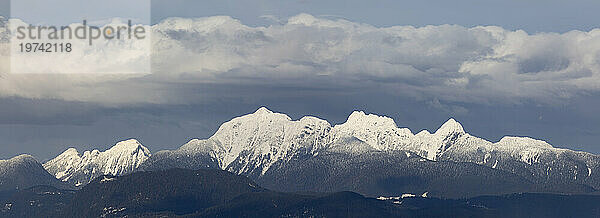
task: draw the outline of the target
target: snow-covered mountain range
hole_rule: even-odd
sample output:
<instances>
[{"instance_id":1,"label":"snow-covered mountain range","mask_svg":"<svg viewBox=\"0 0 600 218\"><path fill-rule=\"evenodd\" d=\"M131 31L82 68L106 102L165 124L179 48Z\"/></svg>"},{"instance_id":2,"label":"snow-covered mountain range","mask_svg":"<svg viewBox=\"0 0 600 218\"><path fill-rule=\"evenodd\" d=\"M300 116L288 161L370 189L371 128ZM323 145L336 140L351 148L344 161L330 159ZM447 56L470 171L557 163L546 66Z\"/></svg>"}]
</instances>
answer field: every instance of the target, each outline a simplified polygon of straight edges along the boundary
<instances>
[{"instance_id":1,"label":"snow-covered mountain range","mask_svg":"<svg viewBox=\"0 0 600 218\"><path fill-rule=\"evenodd\" d=\"M104 175L110 175L114 176L123 175L133 172L145 161L151 156L150 151L135 139L132 139L120 142L108 150L101 152L97 150L89 151L85 151L82 156L75 148L70 148L55 158L47 162L43 165L46 170L58 179L62 181L68 182L73 185L78 186L87 184L97 177Z\"/></svg>"},{"instance_id":2,"label":"snow-covered mountain range","mask_svg":"<svg viewBox=\"0 0 600 218\"><path fill-rule=\"evenodd\" d=\"M273 112L264 107L251 114L235 118L223 124L213 136L207 139L194 139L175 151L161 151L151 156L149 151L135 140L122 141L106 152L93 151L84 152L82 156L74 149L70 149L43 165L47 170L61 180L76 185L86 184L102 174L123 175L138 170L155 170L173 168L216 168L257 179L280 171L293 161L323 158L327 154L340 154L349 157L362 155L373 160L385 153L386 157L396 157L399 161L403 158L417 158L419 162L425 161L435 163L439 162L472 163L491 170L499 170L524 179L529 183L578 185L600 189L600 156L592 154L556 148L543 141L525 137L506 137L495 143L471 135L464 130L461 124L453 119L449 120L433 133L424 130L416 134L405 128L399 128L392 118L359 112L353 112L343 124L333 125L322 119L308 116L294 121L287 115ZM486 171L483 175L495 174Z\"/></svg>"},{"instance_id":3,"label":"snow-covered mountain range","mask_svg":"<svg viewBox=\"0 0 600 218\"><path fill-rule=\"evenodd\" d=\"M546 142L526 137L506 137L495 143L471 135L464 130L461 124L451 118L435 132L430 134L426 129L414 135L408 128L398 128L393 119L361 112L353 112L345 123L333 126L326 121L315 117L305 117L296 121L284 114L272 112L265 108L260 108L255 113L236 118L223 124L213 136L205 140L194 139L177 150L159 152L147 162L141 168L154 169L166 168L161 166L160 162L180 163L179 167L192 168L200 163L206 167L216 167L236 173L257 177L263 175L276 163L284 163L295 158L305 158L327 152L346 153L351 155L371 151L409 151L431 161L468 162L513 173L535 182L568 183L584 184L596 188L600 188L600 174L596 173L600 168L600 156L566 149L555 148Z\"/></svg>"},{"instance_id":4,"label":"snow-covered mountain range","mask_svg":"<svg viewBox=\"0 0 600 218\"><path fill-rule=\"evenodd\" d=\"M402 150L412 151L423 157L434 160L449 148L456 138L466 134L459 123L451 119L433 134L424 131L415 135L407 128L399 128L391 118L357 112L352 113L345 123L333 126L326 121L315 117L304 117L296 122L284 114L271 112L265 107L258 109L255 113L233 119L223 124L213 136L206 140L194 139L178 150L170 152L170 155L204 153L218 163L218 167L240 174L264 174L276 162L284 162L296 157L314 156L323 151L332 151L348 153L357 153L373 150L381 151Z\"/></svg>"}]
</instances>

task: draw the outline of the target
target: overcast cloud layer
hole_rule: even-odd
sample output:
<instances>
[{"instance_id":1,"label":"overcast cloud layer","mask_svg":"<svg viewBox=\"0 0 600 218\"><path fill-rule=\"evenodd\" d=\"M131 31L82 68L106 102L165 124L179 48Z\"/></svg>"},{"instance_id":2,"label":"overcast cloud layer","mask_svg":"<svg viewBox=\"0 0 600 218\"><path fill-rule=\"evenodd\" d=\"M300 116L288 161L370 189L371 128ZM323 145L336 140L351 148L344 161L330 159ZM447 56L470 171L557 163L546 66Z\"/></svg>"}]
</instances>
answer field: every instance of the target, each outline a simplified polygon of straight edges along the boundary
<instances>
[{"instance_id":1,"label":"overcast cloud layer","mask_svg":"<svg viewBox=\"0 0 600 218\"><path fill-rule=\"evenodd\" d=\"M119 66L135 68L137 58L119 59L118 64L109 61L79 70L87 75L4 75L0 81L0 96L8 97L47 98L115 105L142 103L184 103L193 98L210 97L193 95L172 83L223 84L242 81L251 84L276 84L295 87L344 89L373 88L383 89L390 93L422 99L434 98L445 101L487 103L491 102L514 103L531 99L551 104L578 95L586 95L600 90L600 28L588 32L574 31L561 34L553 33L529 34L523 31L510 31L494 26L467 28L455 25L428 26L424 27L398 26L383 28L342 20L319 18L300 13L284 22L262 27L249 27L230 17L212 17L191 19L171 18L153 26L153 64L151 74L135 76L92 76L88 75L97 72L105 73L108 66L118 72ZM56 66L68 66L77 60L65 59L65 63L56 63ZM104 52L90 52L90 55L106 56ZM32 64L28 67L44 69L42 65ZM139 56L148 54L140 51ZM106 59L98 56L95 60Z\"/></svg>"}]
</instances>

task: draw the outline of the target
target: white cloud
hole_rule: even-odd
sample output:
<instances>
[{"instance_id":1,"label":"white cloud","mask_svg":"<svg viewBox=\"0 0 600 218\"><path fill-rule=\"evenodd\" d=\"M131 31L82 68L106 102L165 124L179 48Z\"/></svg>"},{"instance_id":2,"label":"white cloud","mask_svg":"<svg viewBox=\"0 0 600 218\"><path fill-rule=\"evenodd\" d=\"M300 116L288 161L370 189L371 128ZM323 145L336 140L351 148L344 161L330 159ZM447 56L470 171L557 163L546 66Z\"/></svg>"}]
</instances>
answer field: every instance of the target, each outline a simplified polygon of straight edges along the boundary
<instances>
[{"instance_id":1,"label":"white cloud","mask_svg":"<svg viewBox=\"0 0 600 218\"><path fill-rule=\"evenodd\" d=\"M115 19L111 22L101 26L97 26L96 33L89 29L82 31L83 23L69 24L71 31L62 31L62 26L54 26L58 39L48 39L52 31L44 29L28 31L29 24L17 19L10 19L10 29L14 33L11 39L11 73L16 74L117 74L146 73L150 72L151 41L147 34L140 34L144 38L137 39L132 32L138 27L144 27L144 29L151 29L147 26L134 25L129 29L118 30L120 34L116 33L118 28L127 28L128 20ZM52 53L40 52L22 52L30 43L43 43L47 49L47 45L54 45ZM105 28L111 28L113 38L119 35L120 39L108 40L103 37ZM24 39L17 38L22 34L29 36ZM85 39L75 39L85 34ZM92 25L90 21L86 26Z\"/></svg>"},{"instance_id":2,"label":"white cloud","mask_svg":"<svg viewBox=\"0 0 600 218\"><path fill-rule=\"evenodd\" d=\"M121 104L132 103L177 103L194 94L174 84L227 84L241 81L252 84L277 84L311 88L322 86L343 89L379 89L392 94L450 102L474 102L479 103L496 102L511 103L532 99L550 103L586 93L600 91L600 28L588 32L546 33L529 34L523 31L513 31L493 26L468 28L456 25L427 26L423 27L399 26L381 28L349 21L317 18L307 14L300 14L281 24L258 27L249 27L230 17L212 17L191 19L177 18L168 19L153 27L153 74L136 78L126 77L71 79L64 78L81 76L73 75L54 79L59 85L44 83L44 79L5 77L0 80L0 96L21 96Z\"/></svg>"}]
</instances>

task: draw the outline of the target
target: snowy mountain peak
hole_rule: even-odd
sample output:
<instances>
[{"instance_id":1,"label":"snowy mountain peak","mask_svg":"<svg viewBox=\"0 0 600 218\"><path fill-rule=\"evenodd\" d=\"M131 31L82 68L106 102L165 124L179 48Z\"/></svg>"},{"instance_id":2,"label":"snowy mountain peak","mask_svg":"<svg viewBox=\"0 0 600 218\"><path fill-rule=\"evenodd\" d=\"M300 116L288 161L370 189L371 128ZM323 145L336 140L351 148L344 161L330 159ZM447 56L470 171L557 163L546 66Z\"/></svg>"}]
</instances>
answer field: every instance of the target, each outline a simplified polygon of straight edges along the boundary
<instances>
[{"instance_id":1,"label":"snowy mountain peak","mask_svg":"<svg viewBox=\"0 0 600 218\"><path fill-rule=\"evenodd\" d=\"M454 119L452 118L451 118L443 124L435 133L437 135L448 135L454 133L465 133L465 132L461 124Z\"/></svg>"},{"instance_id":2,"label":"snowy mountain peak","mask_svg":"<svg viewBox=\"0 0 600 218\"><path fill-rule=\"evenodd\" d=\"M139 142L138 140L134 139L130 139L123 141L119 142L114 146L110 149L106 151L109 152L129 152L134 153L140 151L141 151L143 155L148 156L150 156L150 151Z\"/></svg>"},{"instance_id":3,"label":"snowy mountain peak","mask_svg":"<svg viewBox=\"0 0 600 218\"><path fill-rule=\"evenodd\" d=\"M69 148L64 152L62 152L64 153L60 155L79 155L79 153L76 148Z\"/></svg>"},{"instance_id":4,"label":"snowy mountain peak","mask_svg":"<svg viewBox=\"0 0 600 218\"><path fill-rule=\"evenodd\" d=\"M234 118L227 122L223 123L215 135L219 135L219 132L225 131L229 131L233 129L238 129L242 126L254 129L254 128L265 125L270 126L276 123L286 123L292 120L291 118L285 114L272 112L268 109L264 107L261 107L254 113Z\"/></svg>"},{"instance_id":5,"label":"snowy mountain peak","mask_svg":"<svg viewBox=\"0 0 600 218\"><path fill-rule=\"evenodd\" d=\"M395 149L397 146L405 144L406 140L414 136L408 128L398 128L394 120L388 117L371 114L367 114L362 111L355 111L350 115L345 123L335 126L334 131L336 135L335 139L343 139L345 137L354 137L378 150L384 150Z\"/></svg>"},{"instance_id":6,"label":"snowy mountain peak","mask_svg":"<svg viewBox=\"0 0 600 218\"><path fill-rule=\"evenodd\" d=\"M395 121L391 118L384 116L380 116L373 114L367 114L362 111L354 111L347 119L346 123L342 124L348 126L353 126L357 128L373 127L386 128L388 129L393 128L397 128Z\"/></svg>"},{"instance_id":7,"label":"snowy mountain peak","mask_svg":"<svg viewBox=\"0 0 600 218\"><path fill-rule=\"evenodd\" d=\"M293 120L285 114L272 112L266 108L261 107L254 113L235 118L221 125L217 132L209 139L209 143L190 144L185 146L186 150L199 151L203 151L211 147L217 148L212 154L218 159L221 168L230 170L237 173L244 172L264 173L271 165L280 160L293 157L294 156L312 154L327 143L327 136L331 128L330 124L326 121L315 117L304 117L299 120Z\"/></svg>"},{"instance_id":8,"label":"snowy mountain peak","mask_svg":"<svg viewBox=\"0 0 600 218\"><path fill-rule=\"evenodd\" d=\"M274 113L265 107L261 107L253 114L263 115L267 114L271 114Z\"/></svg>"},{"instance_id":9,"label":"snowy mountain peak","mask_svg":"<svg viewBox=\"0 0 600 218\"><path fill-rule=\"evenodd\" d=\"M427 130L425 129L416 134L416 136L422 137L431 135L431 133Z\"/></svg>"},{"instance_id":10,"label":"snowy mountain peak","mask_svg":"<svg viewBox=\"0 0 600 218\"><path fill-rule=\"evenodd\" d=\"M111 148L103 152L97 150L89 151L85 151L81 157L75 148L70 148L57 157L49 161L43 165L46 170L60 180L68 182L76 186L86 184L98 176L103 175L111 175L115 176L122 175L132 172L140 166L145 161L151 156L150 151L135 139L131 139L117 143Z\"/></svg>"},{"instance_id":11,"label":"snowy mountain peak","mask_svg":"<svg viewBox=\"0 0 600 218\"><path fill-rule=\"evenodd\" d=\"M81 159L79 152L74 148L69 148L64 152L55 158L55 159L59 159L74 158Z\"/></svg>"}]
</instances>

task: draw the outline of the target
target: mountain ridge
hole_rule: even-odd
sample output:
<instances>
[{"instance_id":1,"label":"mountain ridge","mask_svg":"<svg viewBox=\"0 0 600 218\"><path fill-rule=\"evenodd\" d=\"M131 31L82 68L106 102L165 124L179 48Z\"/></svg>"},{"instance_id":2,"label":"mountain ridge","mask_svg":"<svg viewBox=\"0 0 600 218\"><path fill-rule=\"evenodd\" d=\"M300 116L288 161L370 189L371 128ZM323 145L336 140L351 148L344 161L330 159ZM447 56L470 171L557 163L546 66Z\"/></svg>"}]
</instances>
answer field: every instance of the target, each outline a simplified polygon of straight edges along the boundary
<instances>
[{"instance_id":1,"label":"mountain ridge","mask_svg":"<svg viewBox=\"0 0 600 218\"><path fill-rule=\"evenodd\" d=\"M405 155L417 155L428 161L466 162L518 175L529 181L534 181L544 187L572 187L564 190L571 190L575 186L588 186L600 189L600 177L595 173L600 163L599 156L583 152L578 152L553 147L546 142L528 137L507 136L497 142L492 142L473 136L466 132L461 124L452 117L432 133L426 130L414 134L407 128L399 128L392 118L356 111L352 112L345 123L332 125L324 119L308 116L295 120L284 114L273 112L262 106L254 113L235 118L223 124L213 136L203 140L196 139L176 150L163 152L143 164L140 170L167 169L156 162L178 162L177 167L196 169L199 164L248 176L254 179L260 178L271 170L278 171L286 166L287 162L314 158L326 153L343 153L349 157L376 151L384 152L411 151ZM577 179L573 179L573 174L578 174ZM373 160L355 160L359 161L375 161ZM575 167L580 171L572 171Z\"/></svg>"},{"instance_id":2,"label":"mountain ridge","mask_svg":"<svg viewBox=\"0 0 600 218\"><path fill-rule=\"evenodd\" d=\"M126 167L120 167L120 162L112 161L109 170L102 170L106 163L82 165L71 170L69 162L85 162L78 160L86 156L100 156L99 151L91 151L80 157L75 150L68 150L55 159L44 164L48 171L62 180L70 180L73 174L78 175L75 184L86 184L101 174L122 175L135 171L148 171L175 168L198 169L209 168L226 170L239 175L245 175L255 179L265 176L270 171L285 172L286 163L314 158L329 153L343 154L349 157L369 153L378 152L409 156L413 155L422 157L422 161L444 161L473 163L477 165L507 172L545 186L558 186L562 187L587 186L600 190L600 176L597 172L600 168L600 156L588 153L556 148L544 141L526 137L507 136L494 143L467 133L461 124L451 117L432 133L424 129L415 135L409 128L399 128L392 118L356 111L350 114L346 122L334 125L323 119L307 115L295 121L285 114L274 112L262 106L253 113L234 118L222 124L212 136L206 139L192 139L178 149L161 151L153 155L138 142L134 140L127 144L140 145L131 147L137 150L140 158L126 158L126 160L136 160L133 165L125 160ZM357 161L377 161L377 157L372 160L354 160ZM566 188L579 190L582 188Z\"/></svg>"},{"instance_id":3,"label":"mountain ridge","mask_svg":"<svg viewBox=\"0 0 600 218\"><path fill-rule=\"evenodd\" d=\"M81 155L75 148L70 148L55 158L43 164L44 168L58 179L62 181L68 182L76 186L84 185L90 182L98 176L107 175L111 175L115 176L128 174L134 171L146 160L151 156L150 151L135 139L131 139L119 142L109 149L103 152L98 150L86 151Z\"/></svg>"}]
</instances>

